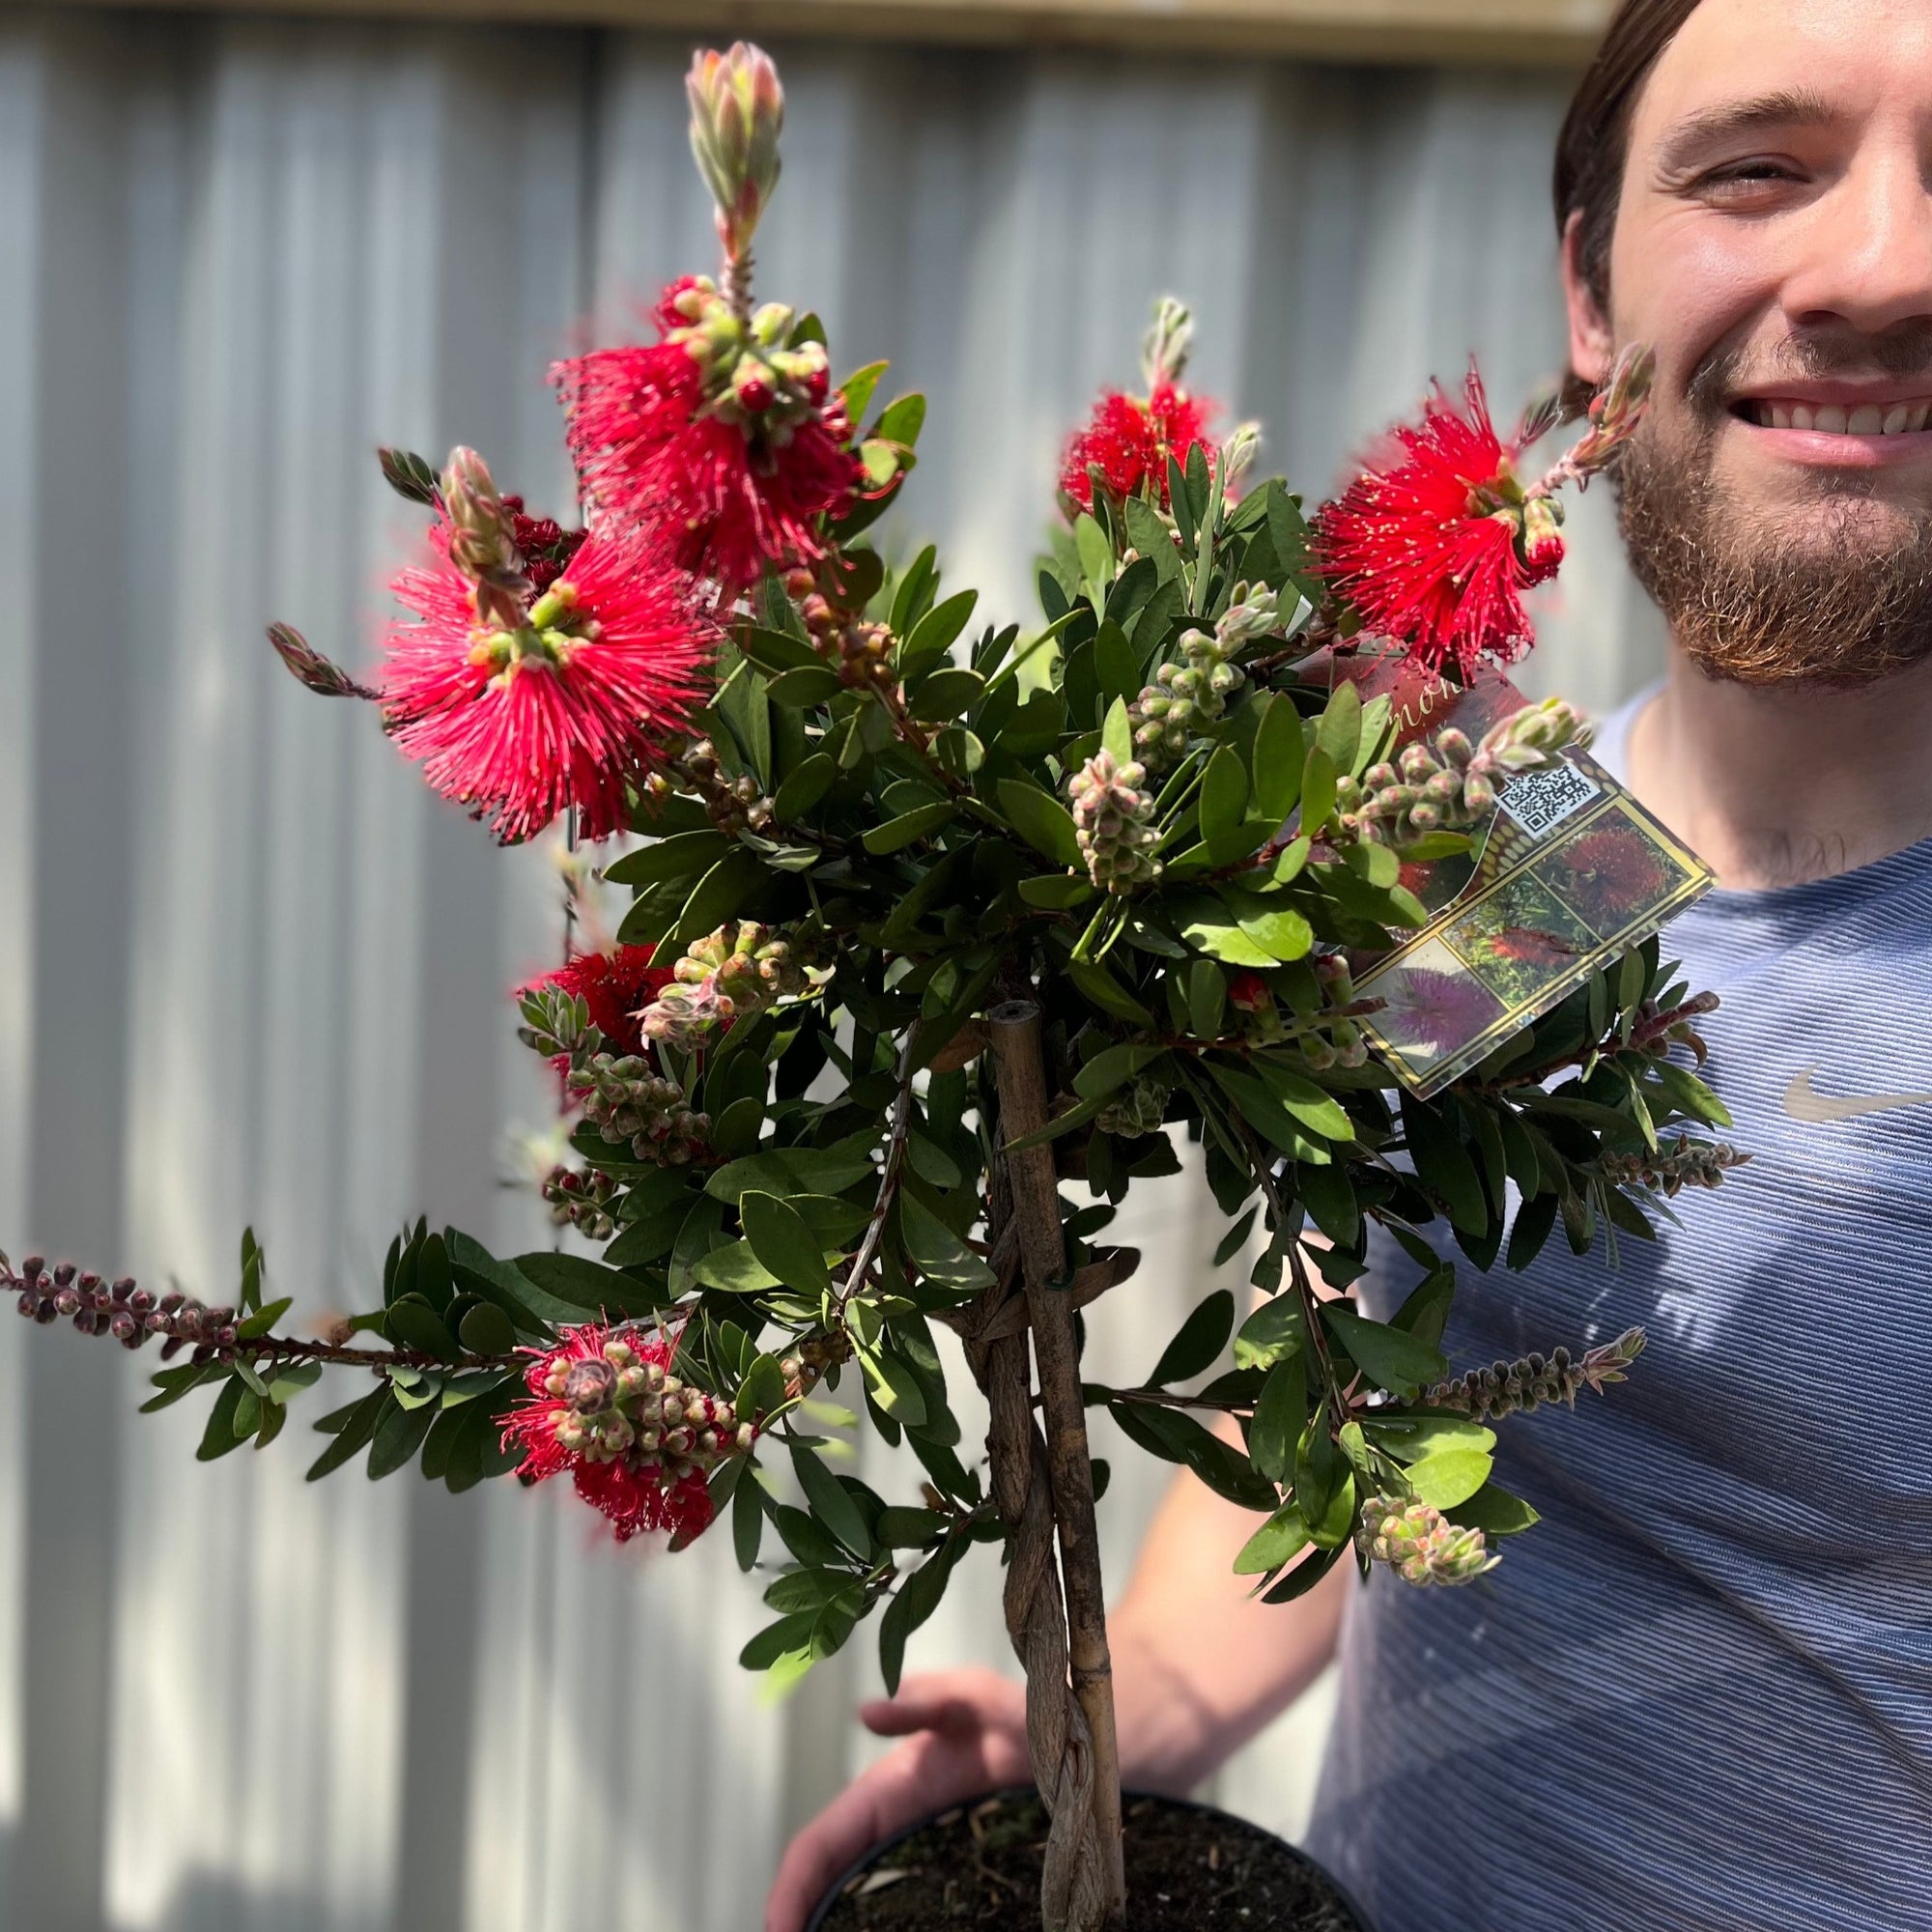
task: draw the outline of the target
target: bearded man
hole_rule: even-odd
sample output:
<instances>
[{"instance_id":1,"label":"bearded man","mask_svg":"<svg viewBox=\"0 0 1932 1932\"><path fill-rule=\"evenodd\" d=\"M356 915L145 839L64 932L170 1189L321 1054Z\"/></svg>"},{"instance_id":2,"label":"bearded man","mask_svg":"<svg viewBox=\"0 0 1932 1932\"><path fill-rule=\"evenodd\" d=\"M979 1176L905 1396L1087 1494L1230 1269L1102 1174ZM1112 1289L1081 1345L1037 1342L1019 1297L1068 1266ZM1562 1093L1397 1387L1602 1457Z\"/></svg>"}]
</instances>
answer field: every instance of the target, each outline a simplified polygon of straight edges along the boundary
<instances>
[{"instance_id":1,"label":"bearded man","mask_svg":"<svg viewBox=\"0 0 1932 1932\"><path fill-rule=\"evenodd\" d=\"M1654 401L1619 480L1631 561L1671 625L1669 677L1605 724L1598 753L1719 874L1720 888L1670 930L1691 982L1719 991L1712 1071L1753 1161L1616 1265L1548 1249L1527 1273L1466 1282L1449 1346L1462 1359L1515 1356L1553 1336L1647 1325L1654 1347L1612 1403L1506 1429L1499 1476L1546 1509L1546 1522L1477 1586L1428 1592L1345 1566L1285 1612L1252 1602L1229 1566L1251 1522L1184 1475L1169 1496L1112 1626L1125 1781L1184 1792L1301 1691L1340 1645L1341 1699L1309 1845L1357 1895L1379 1932L1574 1926L1603 1932L1851 1932L1932 1926L1932 1332L1924 1308L1932 1233L1932 0L1623 0L1562 131L1555 181L1574 375L1594 385L1627 341L1657 348ZM986 1671L926 1677L864 1716L875 1731L908 1737L793 1843L773 1894L767 1932L797 1932L804 1910L847 1860L915 1815L1028 1775L1019 1690ZM1409 1284L1395 1268L1363 1291L1377 1312Z\"/></svg>"}]
</instances>

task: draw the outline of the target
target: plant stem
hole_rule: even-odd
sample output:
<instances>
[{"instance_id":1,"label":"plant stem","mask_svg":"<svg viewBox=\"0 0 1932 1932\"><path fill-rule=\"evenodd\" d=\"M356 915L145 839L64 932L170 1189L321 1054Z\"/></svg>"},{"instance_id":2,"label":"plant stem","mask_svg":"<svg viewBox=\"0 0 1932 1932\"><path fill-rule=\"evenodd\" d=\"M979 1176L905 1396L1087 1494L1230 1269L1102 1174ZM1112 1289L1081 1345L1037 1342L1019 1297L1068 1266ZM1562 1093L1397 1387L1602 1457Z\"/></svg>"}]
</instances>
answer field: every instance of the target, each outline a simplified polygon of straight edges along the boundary
<instances>
[{"instance_id":1,"label":"plant stem","mask_svg":"<svg viewBox=\"0 0 1932 1932\"><path fill-rule=\"evenodd\" d=\"M1071 1685L1093 1738L1094 1819L1105 1861L1107 1923L1123 1923L1125 1907L1119 1754L1102 1580L1073 1305L1063 1279L1066 1272L1054 1161L1050 1146L1040 1145L1007 1155L1039 1385L1067 1615ZM1041 1128L1047 1118L1047 1084L1041 1056L1041 1011L1033 1001L1009 1001L987 1011L1000 1098L1001 1139L1008 1145Z\"/></svg>"}]
</instances>

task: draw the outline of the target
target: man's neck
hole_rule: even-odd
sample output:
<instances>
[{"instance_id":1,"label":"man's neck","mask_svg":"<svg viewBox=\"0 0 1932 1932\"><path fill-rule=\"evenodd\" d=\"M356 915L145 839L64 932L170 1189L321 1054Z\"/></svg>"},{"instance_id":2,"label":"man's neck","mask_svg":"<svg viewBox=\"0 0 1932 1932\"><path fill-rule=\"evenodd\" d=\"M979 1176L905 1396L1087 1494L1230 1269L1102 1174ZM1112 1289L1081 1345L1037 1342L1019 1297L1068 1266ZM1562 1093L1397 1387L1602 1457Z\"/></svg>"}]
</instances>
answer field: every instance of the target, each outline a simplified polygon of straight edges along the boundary
<instances>
[{"instance_id":1,"label":"man's neck","mask_svg":"<svg viewBox=\"0 0 1932 1932\"><path fill-rule=\"evenodd\" d=\"M1674 649L1666 686L1634 722L1628 751L1630 781L1636 795L1714 868L1725 888L1749 890L1791 884L1855 869L1932 836L1932 661L1855 691L1752 687L1709 678Z\"/></svg>"}]
</instances>

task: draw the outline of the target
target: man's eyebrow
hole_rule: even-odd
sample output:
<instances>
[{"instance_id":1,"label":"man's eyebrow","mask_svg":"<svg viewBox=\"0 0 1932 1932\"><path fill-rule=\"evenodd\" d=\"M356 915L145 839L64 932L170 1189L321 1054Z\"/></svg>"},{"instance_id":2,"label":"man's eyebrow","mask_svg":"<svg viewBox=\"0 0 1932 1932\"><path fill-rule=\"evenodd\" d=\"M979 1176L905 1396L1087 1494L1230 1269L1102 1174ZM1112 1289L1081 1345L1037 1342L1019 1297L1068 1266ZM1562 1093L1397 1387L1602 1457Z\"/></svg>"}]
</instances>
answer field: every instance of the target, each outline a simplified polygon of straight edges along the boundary
<instances>
[{"instance_id":1,"label":"man's eyebrow","mask_svg":"<svg viewBox=\"0 0 1932 1932\"><path fill-rule=\"evenodd\" d=\"M1700 110L1678 123L1665 136L1659 153L1659 164L1664 172L1674 171L1710 147L1737 137L1776 128L1820 126L1839 118L1837 112L1822 94L1803 88L1778 91Z\"/></svg>"}]
</instances>

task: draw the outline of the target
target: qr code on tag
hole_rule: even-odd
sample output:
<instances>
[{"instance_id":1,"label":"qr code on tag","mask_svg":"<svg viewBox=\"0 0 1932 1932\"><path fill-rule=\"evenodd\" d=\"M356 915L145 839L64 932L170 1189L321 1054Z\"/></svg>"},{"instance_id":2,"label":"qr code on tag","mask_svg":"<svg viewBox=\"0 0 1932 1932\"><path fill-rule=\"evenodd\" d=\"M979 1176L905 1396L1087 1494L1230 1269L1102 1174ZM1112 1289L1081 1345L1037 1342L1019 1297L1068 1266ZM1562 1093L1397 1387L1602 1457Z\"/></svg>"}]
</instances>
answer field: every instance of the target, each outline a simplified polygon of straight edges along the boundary
<instances>
[{"instance_id":1,"label":"qr code on tag","mask_svg":"<svg viewBox=\"0 0 1932 1932\"><path fill-rule=\"evenodd\" d=\"M1600 786L1574 765L1566 761L1548 769L1521 774L1510 780L1497 795L1500 807L1522 830L1533 837L1542 836L1603 795Z\"/></svg>"}]
</instances>

